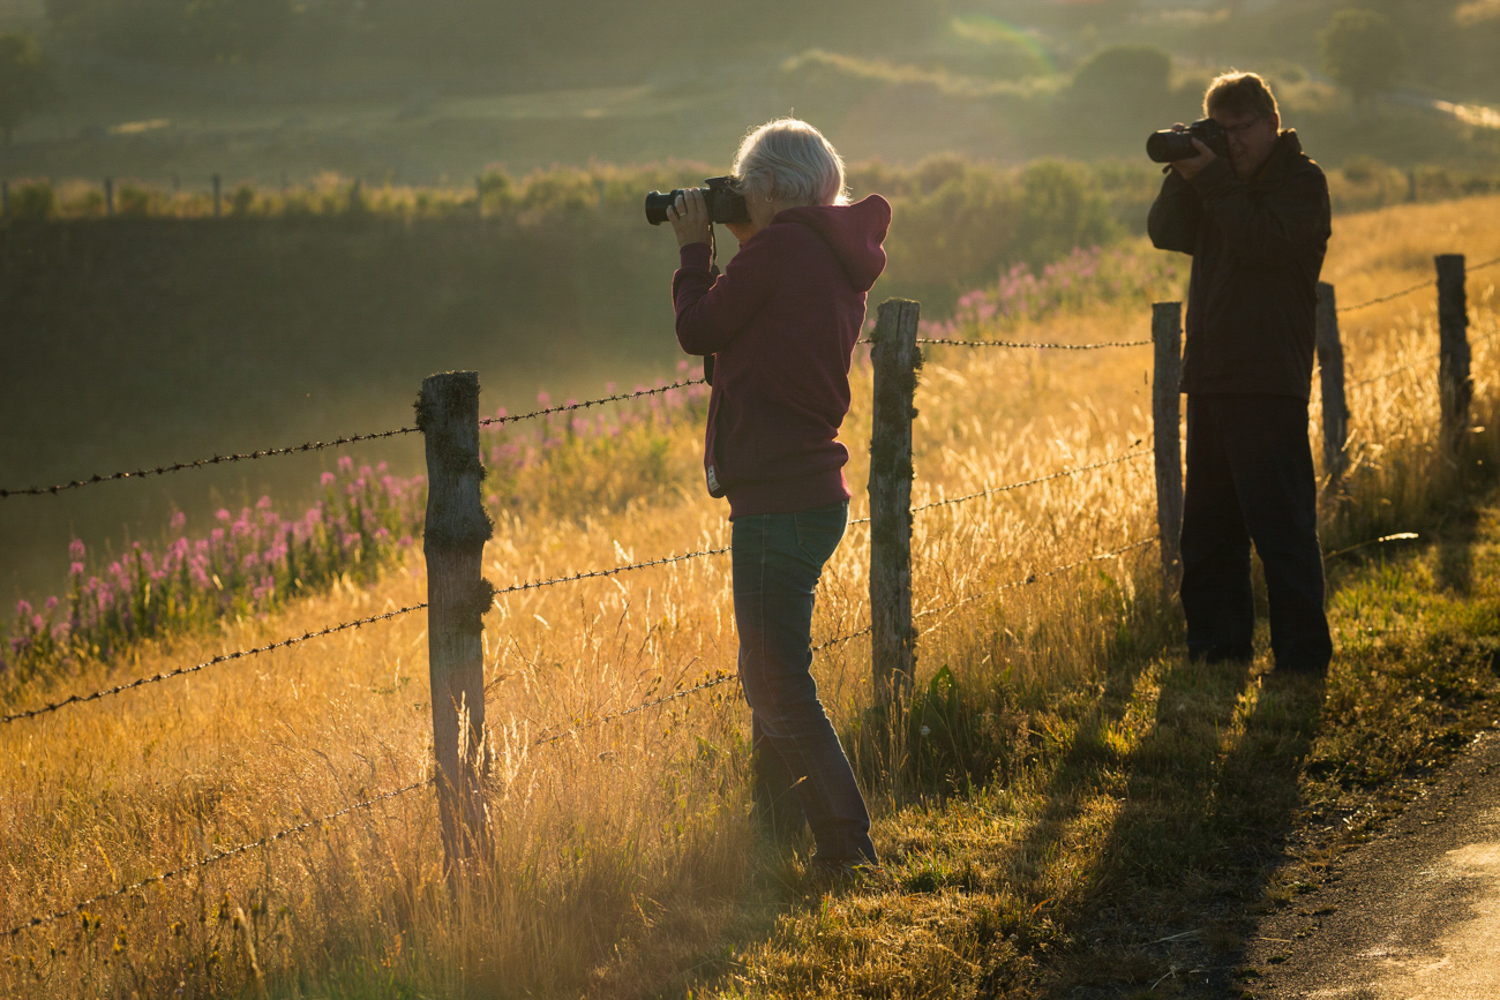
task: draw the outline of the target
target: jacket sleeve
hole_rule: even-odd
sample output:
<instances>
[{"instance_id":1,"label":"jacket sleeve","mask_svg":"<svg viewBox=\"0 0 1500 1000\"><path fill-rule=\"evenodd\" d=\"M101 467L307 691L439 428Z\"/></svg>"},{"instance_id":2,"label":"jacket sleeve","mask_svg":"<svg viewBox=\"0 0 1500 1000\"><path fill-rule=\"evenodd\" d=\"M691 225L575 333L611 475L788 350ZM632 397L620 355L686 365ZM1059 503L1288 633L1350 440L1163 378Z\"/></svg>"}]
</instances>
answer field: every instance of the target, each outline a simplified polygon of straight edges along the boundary
<instances>
[{"instance_id":1,"label":"jacket sleeve","mask_svg":"<svg viewBox=\"0 0 1500 1000\"><path fill-rule=\"evenodd\" d=\"M1204 213L1224 232L1229 252L1246 265L1270 267L1290 266L1299 263L1306 251L1329 238L1331 213L1326 179L1318 169L1297 170L1271 189L1251 193L1251 188L1236 177L1228 162L1220 161L1209 165L1194 178L1193 184L1201 196Z\"/></svg>"},{"instance_id":2,"label":"jacket sleeve","mask_svg":"<svg viewBox=\"0 0 1500 1000\"><path fill-rule=\"evenodd\" d=\"M1152 206L1148 218L1148 232L1153 243L1158 249L1177 251L1189 254L1194 252L1203 215L1203 209L1197 192L1176 170L1169 170L1159 194Z\"/></svg>"},{"instance_id":3,"label":"jacket sleeve","mask_svg":"<svg viewBox=\"0 0 1500 1000\"><path fill-rule=\"evenodd\" d=\"M723 351L747 325L774 290L778 254L772 240L759 233L744 245L715 280L710 259L710 246L705 243L692 243L681 248L681 266L673 276L673 289L677 338L682 349L689 354L706 356Z\"/></svg>"}]
</instances>

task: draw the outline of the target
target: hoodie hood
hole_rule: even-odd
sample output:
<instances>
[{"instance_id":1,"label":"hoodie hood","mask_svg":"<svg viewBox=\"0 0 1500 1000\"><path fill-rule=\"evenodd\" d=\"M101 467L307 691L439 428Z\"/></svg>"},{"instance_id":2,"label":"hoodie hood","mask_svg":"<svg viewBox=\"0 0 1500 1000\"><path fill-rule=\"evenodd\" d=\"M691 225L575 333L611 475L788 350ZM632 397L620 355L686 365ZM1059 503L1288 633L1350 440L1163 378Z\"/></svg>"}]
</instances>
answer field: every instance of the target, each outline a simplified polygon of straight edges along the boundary
<instances>
[{"instance_id":1,"label":"hoodie hood","mask_svg":"<svg viewBox=\"0 0 1500 1000\"><path fill-rule=\"evenodd\" d=\"M847 205L805 206L787 209L777 214L772 224L798 223L814 230L832 250L856 292L868 292L885 268L887 259L882 243L887 234L892 216L891 205L881 195L871 195L856 203Z\"/></svg>"}]
</instances>

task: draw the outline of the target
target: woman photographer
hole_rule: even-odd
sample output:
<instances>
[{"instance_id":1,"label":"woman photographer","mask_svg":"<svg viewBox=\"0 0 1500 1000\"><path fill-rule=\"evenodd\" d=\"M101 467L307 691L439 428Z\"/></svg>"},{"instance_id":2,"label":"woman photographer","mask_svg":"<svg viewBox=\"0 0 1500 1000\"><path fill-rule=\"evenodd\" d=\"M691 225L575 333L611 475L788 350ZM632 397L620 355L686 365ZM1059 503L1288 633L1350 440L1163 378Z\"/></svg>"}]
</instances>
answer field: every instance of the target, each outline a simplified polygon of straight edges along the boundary
<instances>
[{"instance_id":1,"label":"woman photographer","mask_svg":"<svg viewBox=\"0 0 1500 1000\"><path fill-rule=\"evenodd\" d=\"M720 275L715 265L712 225L700 188L680 194L667 213L680 245L681 264L672 282L679 345L688 353L703 356L711 390L704 463L710 494L730 500L734 608L739 637L739 675L752 713L756 818L773 835L783 839L809 823L817 843L814 868L837 872L877 863L866 806L811 676L810 630L816 583L845 531L850 493L842 471L849 453L835 438L850 405L849 366L865 316L866 294L885 266L884 240L891 217L890 205L878 195L848 205L842 160L818 129L792 118L757 127L740 145L733 171L751 221L728 225L741 247Z\"/></svg>"}]
</instances>

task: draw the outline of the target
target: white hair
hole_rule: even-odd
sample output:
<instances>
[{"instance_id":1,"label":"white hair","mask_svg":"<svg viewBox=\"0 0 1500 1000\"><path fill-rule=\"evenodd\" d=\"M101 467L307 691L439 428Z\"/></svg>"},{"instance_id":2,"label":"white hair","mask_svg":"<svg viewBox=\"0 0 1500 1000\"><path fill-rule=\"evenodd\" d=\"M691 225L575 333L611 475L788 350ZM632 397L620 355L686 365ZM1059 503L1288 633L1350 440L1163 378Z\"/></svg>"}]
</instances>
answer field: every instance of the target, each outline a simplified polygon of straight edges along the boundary
<instances>
[{"instance_id":1,"label":"white hair","mask_svg":"<svg viewBox=\"0 0 1500 1000\"><path fill-rule=\"evenodd\" d=\"M759 126L747 134L736 154L733 171L743 190L753 189L756 194L778 197L790 206L844 204L848 202L843 161L833 146L815 126L794 118L781 118Z\"/></svg>"}]
</instances>

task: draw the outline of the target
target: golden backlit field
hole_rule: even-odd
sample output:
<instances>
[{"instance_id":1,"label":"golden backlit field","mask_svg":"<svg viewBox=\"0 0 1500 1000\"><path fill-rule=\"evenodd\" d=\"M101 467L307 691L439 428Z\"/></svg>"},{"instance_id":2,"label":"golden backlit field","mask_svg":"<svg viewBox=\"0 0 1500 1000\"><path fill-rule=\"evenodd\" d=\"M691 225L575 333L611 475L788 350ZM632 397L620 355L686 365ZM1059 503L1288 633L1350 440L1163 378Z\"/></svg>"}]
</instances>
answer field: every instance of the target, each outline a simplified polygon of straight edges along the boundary
<instances>
[{"instance_id":1,"label":"golden backlit field","mask_svg":"<svg viewBox=\"0 0 1500 1000\"><path fill-rule=\"evenodd\" d=\"M1051 575L1051 571L1155 536L1148 347L1072 352L931 348L919 387L914 506L1140 452L1107 468L916 514L913 558L919 665L917 714L886 731L870 716L869 645L862 637L821 650L814 668L825 702L864 779L888 876L827 893L803 872L806 850L784 855L755 841L747 816L748 718L733 680L619 719L613 714L735 670L727 555L503 596L485 620L487 707L495 764L488 789L495 859L449 896L431 787L407 793L1 940L0 992L30 997L441 997L967 995L995 967L1021 971L990 995L1029 989L1039 941L1095 890L1123 797L1061 799L1047 793L1117 660L1146 662L1124 718L1090 737L1122 757L1140 748L1131 720L1154 713L1162 676L1181 665L1176 613L1160 602L1157 548L1148 545ZM0 728L0 930L426 778L430 770L425 618L418 612ZM1452 480L1434 451L1437 423L1435 297L1431 290L1342 318L1350 382L1413 365L1350 391L1355 462L1347 501L1329 506L1324 549L1352 546L1420 519ZM683 428L668 456L681 484L604 515L555 499L537 513L499 512L485 573L498 586L728 544L726 512L699 487L696 429ZM1341 217L1326 272L1346 306L1432 278L1432 254L1463 251L1473 264L1500 256L1500 198ZM78 675L3 690L7 712L426 599L419 557L367 588L343 585L271 619L235 621L218 632L149 645ZM868 526L853 525L825 572L813 629L816 644L866 626ZM1149 338L1150 307L1100 306L1001 333L1006 339L1085 342ZM1493 268L1469 278L1478 440L1495 436ZM938 813L990 853L959 895L932 850ZM856 518L863 517L870 376L859 366L846 433Z\"/></svg>"}]
</instances>

